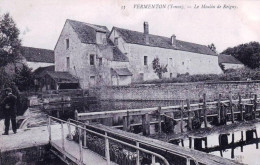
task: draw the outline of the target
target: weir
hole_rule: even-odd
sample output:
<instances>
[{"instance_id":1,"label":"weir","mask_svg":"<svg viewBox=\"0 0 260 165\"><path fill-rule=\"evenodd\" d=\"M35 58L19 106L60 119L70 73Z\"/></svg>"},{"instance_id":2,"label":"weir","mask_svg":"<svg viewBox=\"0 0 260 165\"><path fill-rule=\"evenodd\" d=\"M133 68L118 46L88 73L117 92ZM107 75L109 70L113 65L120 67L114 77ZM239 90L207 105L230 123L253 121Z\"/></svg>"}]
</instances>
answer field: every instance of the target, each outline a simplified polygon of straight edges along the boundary
<instances>
[{"instance_id":1,"label":"weir","mask_svg":"<svg viewBox=\"0 0 260 165\"><path fill-rule=\"evenodd\" d=\"M187 126L189 131L197 129L194 125L194 119L198 119L203 122L204 127L209 127L209 121L215 118L218 124L225 124L229 121L233 122L236 120L252 120L260 116L258 107L259 99L256 95L244 99L240 96L236 99L232 99L231 94L228 100L221 99L221 94L217 101L207 102L205 93L200 103L191 104L189 99L183 100L180 105L163 107L159 107L139 109L132 109L102 112L82 113L75 112L75 119L62 120L51 116L49 116L47 121L48 127L39 127L23 131L22 136L19 129L18 134L7 137L1 138L1 144L11 140L14 144L9 143L1 146L1 162L12 159L7 157L7 152L27 149L32 147L43 146L50 146L44 149L54 154L67 164L91 164L96 161L100 164L153 164L158 163L167 165L172 164L239 164L238 162L190 149L140 135L131 133L131 128L135 125L141 125L142 129L143 135L150 135L150 125L154 124L158 125L159 133L163 132L162 125L168 125L168 128L173 130L176 122L180 122L180 130L184 131L184 122L187 122ZM124 131L115 128L93 123L90 121L98 118L105 119L109 118L113 119L118 117L123 117L123 125L115 126L118 128L122 127ZM207 139L201 139L197 137L192 137L196 142L196 144L207 143ZM132 120L136 117L142 120L136 124L131 122L140 120ZM19 146L20 141L16 139L23 139L22 145ZM38 137L30 137L35 134ZM252 135L247 134L248 138Z\"/></svg>"},{"instance_id":2,"label":"weir","mask_svg":"<svg viewBox=\"0 0 260 165\"><path fill-rule=\"evenodd\" d=\"M82 121L86 121L90 122L94 119L112 119L119 117L123 117L123 125L114 127L121 128L126 131L130 131L131 126L142 125L142 131L144 135L150 135L150 124L157 124L160 133L162 129L162 123L167 123L170 128L174 129L174 123L180 122L180 129L182 133L184 129L184 122L188 123L187 124L187 129L190 130L198 128L203 124L207 129L209 120L218 125L223 125L227 124L227 121L231 121L233 124L235 120L242 121L256 119L259 114L260 109L257 109L259 103L259 99L256 94L249 98L242 99L240 94L238 94L238 99L232 99L231 93L228 100L223 100L220 93L217 101L207 102L206 98L206 94L204 94L200 102L195 104L190 104L190 99L182 100L181 105L162 107L158 107L138 109L133 109L110 111L97 112L85 113L81 113L75 112L75 119ZM137 118L138 116L142 116L142 123L131 123L129 118ZM151 122L152 117L156 118Z\"/></svg>"}]
</instances>

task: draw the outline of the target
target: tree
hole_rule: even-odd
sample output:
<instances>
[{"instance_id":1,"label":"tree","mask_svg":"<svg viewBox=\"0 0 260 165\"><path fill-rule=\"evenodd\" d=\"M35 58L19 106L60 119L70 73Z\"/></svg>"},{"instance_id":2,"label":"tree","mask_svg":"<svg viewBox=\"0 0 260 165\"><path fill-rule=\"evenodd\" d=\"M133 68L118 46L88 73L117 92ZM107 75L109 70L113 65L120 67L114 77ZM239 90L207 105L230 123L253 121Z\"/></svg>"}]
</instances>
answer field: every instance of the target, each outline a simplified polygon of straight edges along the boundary
<instances>
[{"instance_id":1,"label":"tree","mask_svg":"<svg viewBox=\"0 0 260 165\"><path fill-rule=\"evenodd\" d=\"M213 43L207 46L214 52L217 53L215 45Z\"/></svg>"},{"instance_id":2,"label":"tree","mask_svg":"<svg viewBox=\"0 0 260 165\"><path fill-rule=\"evenodd\" d=\"M18 71L17 69L17 73L15 75L14 81L20 91L24 91L28 90L32 87L34 86L34 76L32 72L32 69L25 65L23 65Z\"/></svg>"},{"instance_id":3,"label":"tree","mask_svg":"<svg viewBox=\"0 0 260 165\"><path fill-rule=\"evenodd\" d=\"M0 17L0 65L1 75L0 80L2 88L4 84L3 83L5 78L4 75L4 67L11 63L13 63L17 62L20 58L20 53L21 41L19 38L19 33L20 33L15 23L8 13L1 16Z\"/></svg>"},{"instance_id":4,"label":"tree","mask_svg":"<svg viewBox=\"0 0 260 165\"><path fill-rule=\"evenodd\" d=\"M232 48L228 48L222 52L222 54L226 54L234 56L236 58L244 64L250 68L254 69L255 68L259 68L260 66L260 46L259 42L249 42L251 43L241 44Z\"/></svg>"},{"instance_id":5,"label":"tree","mask_svg":"<svg viewBox=\"0 0 260 165\"><path fill-rule=\"evenodd\" d=\"M167 65L164 66L160 64L159 59L157 56L153 61L152 63L154 72L158 75L159 79L163 78L162 77L162 74L166 72L167 72Z\"/></svg>"}]
</instances>

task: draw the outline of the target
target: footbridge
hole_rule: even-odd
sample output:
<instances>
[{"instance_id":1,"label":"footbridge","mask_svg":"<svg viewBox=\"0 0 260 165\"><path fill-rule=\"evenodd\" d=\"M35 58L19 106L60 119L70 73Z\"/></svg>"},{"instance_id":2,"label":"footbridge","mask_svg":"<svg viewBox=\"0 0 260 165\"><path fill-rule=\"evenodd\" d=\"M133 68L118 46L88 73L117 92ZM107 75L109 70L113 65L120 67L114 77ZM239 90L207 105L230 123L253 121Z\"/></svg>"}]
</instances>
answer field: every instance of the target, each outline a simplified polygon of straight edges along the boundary
<instances>
[{"instance_id":1,"label":"footbridge","mask_svg":"<svg viewBox=\"0 0 260 165\"><path fill-rule=\"evenodd\" d=\"M48 122L49 141L51 146L51 151L61 159L68 164L81 164L79 165L88 164L107 164L133 165L150 164L155 165L159 164L163 165L178 164L186 164L188 165L193 164L197 165L202 164L238 164L237 162L204 153L164 142L139 135L127 132L99 124L88 124L71 119L66 121L53 117L49 116ZM55 132L56 136L54 141L52 138L53 133L52 128L55 124L57 126L58 122L60 126L60 134L58 139L56 130Z\"/></svg>"}]
</instances>

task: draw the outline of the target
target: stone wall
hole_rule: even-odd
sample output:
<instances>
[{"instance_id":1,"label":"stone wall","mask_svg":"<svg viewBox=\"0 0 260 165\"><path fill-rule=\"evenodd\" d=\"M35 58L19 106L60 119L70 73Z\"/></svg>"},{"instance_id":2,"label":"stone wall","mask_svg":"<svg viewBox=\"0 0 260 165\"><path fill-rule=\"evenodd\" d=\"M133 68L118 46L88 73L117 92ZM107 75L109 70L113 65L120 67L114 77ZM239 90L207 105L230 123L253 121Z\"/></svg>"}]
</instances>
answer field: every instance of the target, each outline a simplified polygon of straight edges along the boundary
<instances>
[{"instance_id":1,"label":"stone wall","mask_svg":"<svg viewBox=\"0 0 260 165\"><path fill-rule=\"evenodd\" d=\"M90 88L90 94L98 96L102 100L173 100L186 99L188 98L192 100L197 100L202 97L203 93L206 93L208 100L213 100L217 98L220 92L224 97L228 97L230 91L236 97L239 91L243 97L251 93L255 93L259 95L260 98L260 81L247 82L245 81L243 82L229 82L209 83L205 83L201 82L197 83L183 83L167 84L153 85L155 84L147 85L147 84L127 86L114 86L108 87Z\"/></svg>"},{"instance_id":2,"label":"stone wall","mask_svg":"<svg viewBox=\"0 0 260 165\"><path fill-rule=\"evenodd\" d=\"M48 148L50 148L46 145L41 145L43 146L37 146L28 148L18 149L2 152L1 153L0 160L0 164L3 165L9 165L26 164L35 164L39 163L45 159L47 159L46 158L48 154Z\"/></svg>"}]
</instances>

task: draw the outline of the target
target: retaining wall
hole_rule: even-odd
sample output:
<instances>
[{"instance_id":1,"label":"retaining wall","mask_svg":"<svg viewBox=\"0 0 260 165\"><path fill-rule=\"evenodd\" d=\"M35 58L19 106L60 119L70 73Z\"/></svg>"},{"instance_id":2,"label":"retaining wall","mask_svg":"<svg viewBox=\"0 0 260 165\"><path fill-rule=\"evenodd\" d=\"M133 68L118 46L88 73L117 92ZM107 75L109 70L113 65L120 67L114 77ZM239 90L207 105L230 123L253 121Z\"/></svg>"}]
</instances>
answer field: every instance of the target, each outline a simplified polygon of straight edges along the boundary
<instances>
[{"instance_id":1,"label":"retaining wall","mask_svg":"<svg viewBox=\"0 0 260 165\"><path fill-rule=\"evenodd\" d=\"M176 83L154 84L142 84L127 86L118 86L102 87L90 88L90 95L96 95L101 100L173 100L186 99L188 98L192 100L197 100L202 97L203 93L206 93L207 100L213 100L217 98L219 93L221 93L223 97L228 97L230 91L235 97L239 93L244 97L248 97L249 94L252 93L260 94L260 81L240 81L238 82L229 82L207 83L203 82L191 83Z\"/></svg>"}]
</instances>

